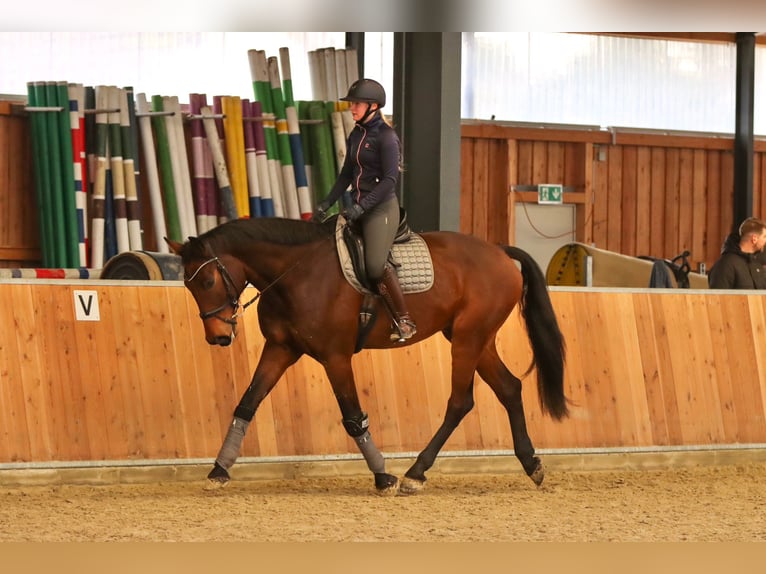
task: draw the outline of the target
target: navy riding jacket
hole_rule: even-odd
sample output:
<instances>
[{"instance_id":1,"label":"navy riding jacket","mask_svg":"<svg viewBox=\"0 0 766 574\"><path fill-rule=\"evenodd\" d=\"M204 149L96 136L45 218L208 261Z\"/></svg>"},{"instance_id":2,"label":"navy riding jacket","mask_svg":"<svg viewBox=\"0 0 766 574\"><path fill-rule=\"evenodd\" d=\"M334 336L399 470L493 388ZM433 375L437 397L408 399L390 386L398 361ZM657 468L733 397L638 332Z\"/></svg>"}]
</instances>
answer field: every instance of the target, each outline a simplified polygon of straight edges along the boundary
<instances>
[{"instance_id":1,"label":"navy riding jacket","mask_svg":"<svg viewBox=\"0 0 766 574\"><path fill-rule=\"evenodd\" d=\"M328 205L334 204L345 190L351 185L353 199L366 211L396 195L396 185L398 180L401 154L399 138L394 129L386 123L378 113L372 120L364 124L357 123L348 138L345 160L336 182L324 202Z\"/></svg>"}]
</instances>

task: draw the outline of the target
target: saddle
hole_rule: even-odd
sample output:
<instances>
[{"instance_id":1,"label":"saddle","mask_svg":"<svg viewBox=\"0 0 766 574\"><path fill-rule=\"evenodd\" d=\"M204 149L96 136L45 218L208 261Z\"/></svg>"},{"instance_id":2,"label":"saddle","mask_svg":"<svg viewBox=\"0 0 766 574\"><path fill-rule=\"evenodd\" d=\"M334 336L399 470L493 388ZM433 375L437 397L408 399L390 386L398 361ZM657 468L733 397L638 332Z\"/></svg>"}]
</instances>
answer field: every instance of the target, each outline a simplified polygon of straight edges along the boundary
<instances>
[{"instance_id":1,"label":"saddle","mask_svg":"<svg viewBox=\"0 0 766 574\"><path fill-rule=\"evenodd\" d=\"M391 251L388 258L389 262L396 270L403 293L415 293L427 291L432 287L434 278L430 253L424 239L418 234L411 231L406 219L406 212L400 207L400 222ZM363 239L355 225L348 224L343 216L339 214L336 224L336 245L343 273L349 283L360 293L376 293L376 286L370 283L365 267L364 246Z\"/></svg>"},{"instance_id":2,"label":"saddle","mask_svg":"<svg viewBox=\"0 0 766 574\"><path fill-rule=\"evenodd\" d=\"M358 331L355 352L360 351L377 318L375 300L378 296L376 286L370 283L365 267L364 242L356 226L348 224L343 216L339 215L336 222L336 246L342 270L347 281L364 296L359 310ZM400 218L399 227L388 260L396 270L403 293L415 293L427 291L432 287L434 279L433 265L427 244L421 236L412 232L406 220L406 212L400 208Z\"/></svg>"}]
</instances>

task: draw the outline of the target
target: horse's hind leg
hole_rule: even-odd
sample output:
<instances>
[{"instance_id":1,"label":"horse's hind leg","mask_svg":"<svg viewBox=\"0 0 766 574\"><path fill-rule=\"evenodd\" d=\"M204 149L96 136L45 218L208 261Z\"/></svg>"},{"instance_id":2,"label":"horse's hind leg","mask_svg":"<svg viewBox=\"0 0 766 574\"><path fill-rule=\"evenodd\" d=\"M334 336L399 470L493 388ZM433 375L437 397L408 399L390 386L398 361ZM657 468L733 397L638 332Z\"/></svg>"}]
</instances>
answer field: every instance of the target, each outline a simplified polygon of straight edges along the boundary
<instances>
[{"instance_id":1,"label":"horse's hind leg","mask_svg":"<svg viewBox=\"0 0 766 574\"><path fill-rule=\"evenodd\" d=\"M462 337L462 343L452 343L452 387L443 422L424 450L420 452L415 462L407 471L400 487L400 491L404 494L411 494L421 490L426 480L425 472L432 467L440 450L465 416L474 407L473 388L473 381L476 364L476 358L479 354L481 348L475 337ZM449 333L444 334L450 339Z\"/></svg>"},{"instance_id":2,"label":"horse's hind leg","mask_svg":"<svg viewBox=\"0 0 766 574\"><path fill-rule=\"evenodd\" d=\"M228 470L235 462L238 457L243 440L248 427L253 418L258 407L263 400L273 388L287 368L298 360L301 355L289 347L272 343L267 340L251 382L235 410L233 419L215 461L214 467L207 476L209 487L214 488L225 486L230 479Z\"/></svg>"},{"instance_id":3,"label":"horse's hind leg","mask_svg":"<svg viewBox=\"0 0 766 574\"><path fill-rule=\"evenodd\" d=\"M477 369L480 376L486 381L508 413L513 440L514 452L528 476L539 486L542 482L544 477L544 469L538 457L535 456L535 451L527 431L522 399L522 388L521 381L510 372L500 358L494 344L487 347L481 356Z\"/></svg>"}]
</instances>

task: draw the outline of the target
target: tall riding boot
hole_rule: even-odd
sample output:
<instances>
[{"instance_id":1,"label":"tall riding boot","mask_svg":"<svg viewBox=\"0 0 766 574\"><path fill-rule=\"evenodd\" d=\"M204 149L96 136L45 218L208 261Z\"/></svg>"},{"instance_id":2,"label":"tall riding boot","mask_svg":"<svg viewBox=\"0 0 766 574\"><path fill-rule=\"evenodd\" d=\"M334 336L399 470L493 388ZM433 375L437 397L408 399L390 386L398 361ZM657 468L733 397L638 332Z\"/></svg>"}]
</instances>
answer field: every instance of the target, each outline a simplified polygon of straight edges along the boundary
<instances>
[{"instance_id":1,"label":"tall riding boot","mask_svg":"<svg viewBox=\"0 0 766 574\"><path fill-rule=\"evenodd\" d=\"M394 270L390 265L386 265L381 279L377 285L378 291L392 315L398 333L392 333L391 339L401 342L410 338L416 333L416 326L407 309L404 298L398 278Z\"/></svg>"}]
</instances>

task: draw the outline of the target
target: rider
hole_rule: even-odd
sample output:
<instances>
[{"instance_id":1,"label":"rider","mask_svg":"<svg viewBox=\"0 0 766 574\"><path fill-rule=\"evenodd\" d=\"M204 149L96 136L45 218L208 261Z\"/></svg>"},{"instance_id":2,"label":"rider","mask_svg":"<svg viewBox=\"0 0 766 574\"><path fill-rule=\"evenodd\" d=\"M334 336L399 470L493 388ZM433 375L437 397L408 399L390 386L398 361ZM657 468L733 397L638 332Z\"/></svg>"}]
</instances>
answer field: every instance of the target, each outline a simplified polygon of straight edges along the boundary
<instances>
[{"instance_id":1,"label":"rider","mask_svg":"<svg viewBox=\"0 0 766 574\"><path fill-rule=\"evenodd\" d=\"M320 221L324 219L328 210L351 184L352 204L341 211L348 221L360 223L365 249L365 263L368 276L377 289L395 320L398 333L392 335L392 339L401 341L411 338L416 332L416 326L407 309L401 287L395 271L387 261L398 229L400 218L400 208L396 190L400 172L401 148L398 136L381 111L386 102L385 90L380 83L371 79L360 79L351 85L346 96L340 99L351 103L350 108L356 125L348 137L345 161L336 181L328 196L317 205L311 220Z\"/></svg>"}]
</instances>

